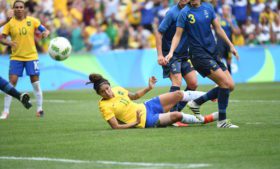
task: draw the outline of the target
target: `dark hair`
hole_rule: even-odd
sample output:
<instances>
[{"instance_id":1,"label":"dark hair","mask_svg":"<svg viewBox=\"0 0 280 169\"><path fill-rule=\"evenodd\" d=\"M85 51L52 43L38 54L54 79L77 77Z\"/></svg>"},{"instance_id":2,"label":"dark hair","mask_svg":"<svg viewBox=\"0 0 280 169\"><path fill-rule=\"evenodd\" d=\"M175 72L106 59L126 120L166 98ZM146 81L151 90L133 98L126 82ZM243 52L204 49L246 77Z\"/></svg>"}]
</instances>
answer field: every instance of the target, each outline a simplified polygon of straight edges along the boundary
<instances>
[{"instance_id":1,"label":"dark hair","mask_svg":"<svg viewBox=\"0 0 280 169\"><path fill-rule=\"evenodd\" d=\"M25 6L25 1L21 0L16 0L15 2L14 0L13 7L14 9L15 5L15 4L19 2L24 4L24 8Z\"/></svg>"},{"instance_id":2,"label":"dark hair","mask_svg":"<svg viewBox=\"0 0 280 169\"><path fill-rule=\"evenodd\" d=\"M103 78L103 76L99 74L97 74L93 73L89 75L89 78L90 82L85 83L88 84L93 83L93 88L99 95L99 90L101 86L101 85L106 84L110 85L109 81L107 79Z\"/></svg>"}]
</instances>

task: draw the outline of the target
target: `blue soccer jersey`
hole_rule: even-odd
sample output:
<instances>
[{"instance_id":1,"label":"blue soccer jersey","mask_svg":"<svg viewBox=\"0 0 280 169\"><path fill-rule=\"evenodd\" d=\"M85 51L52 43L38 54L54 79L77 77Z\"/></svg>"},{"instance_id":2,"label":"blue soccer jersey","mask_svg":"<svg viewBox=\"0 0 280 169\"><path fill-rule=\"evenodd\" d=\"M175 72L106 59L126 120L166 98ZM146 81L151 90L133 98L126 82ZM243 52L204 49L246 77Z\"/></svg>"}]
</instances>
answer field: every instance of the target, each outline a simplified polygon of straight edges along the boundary
<instances>
[{"instance_id":1,"label":"blue soccer jersey","mask_svg":"<svg viewBox=\"0 0 280 169\"><path fill-rule=\"evenodd\" d=\"M206 51L207 53L214 54L216 51L216 43L211 29L211 25L212 21L216 18L215 12L211 4L209 3L203 2L200 6L196 8L188 6L184 7L181 11L178 18L176 26L179 27L183 28L187 33L189 46L190 48L190 53L194 54L192 57L197 57L195 56L203 57L203 55L199 55L202 53Z\"/></svg>"},{"instance_id":2,"label":"blue soccer jersey","mask_svg":"<svg viewBox=\"0 0 280 169\"><path fill-rule=\"evenodd\" d=\"M231 39L232 33L232 29L231 25L225 18L221 17L220 20L220 24L223 29L225 32L228 38L231 40L232 38ZM237 23L235 19L231 19L232 25L235 27L237 27Z\"/></svg>"},{"instance_id":3,"label":"blue soccer jersey","mask_svg":"<svg viewBox=\"0 0 280 169\"><path fill-rule=\"evenodd\" d=\"M178 4L170 8L160 25L158 31L163 34L162 41L162 51L164 55L167 55L169 52L171 45L173 36L175 35L176 29L176 25L177 19L180 13L181 9ZM178 46L174 52L174 57L182 58L183 57L187 57L188 49L187 38L185 30Z\"/></svg>"}]
</instances>

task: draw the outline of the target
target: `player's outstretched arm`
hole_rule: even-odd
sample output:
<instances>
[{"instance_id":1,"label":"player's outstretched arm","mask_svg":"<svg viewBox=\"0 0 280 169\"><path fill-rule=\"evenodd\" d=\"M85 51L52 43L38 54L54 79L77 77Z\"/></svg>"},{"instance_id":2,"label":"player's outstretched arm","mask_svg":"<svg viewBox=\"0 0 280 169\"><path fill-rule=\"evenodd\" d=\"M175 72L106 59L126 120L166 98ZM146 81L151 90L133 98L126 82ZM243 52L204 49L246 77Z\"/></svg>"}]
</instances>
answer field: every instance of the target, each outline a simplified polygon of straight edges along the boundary
<instances>
[{"instance_id":1,"label":"player's outstretched arm","mask_svg":"<svg viewBox=\"0 0 280 169\"><path fill-rule=\"evenodd\" d=\"M162 33L156 30L155 29L156 44L157 53L158 57L158 64L161 65L165 65L167 64L162 52Z\"/></svg>"},{"instance_id":2,"label":"player's outstretched arm","mask_svg":"<svg viewBox=\"0 0 280 169\"><path fill-rule=\"evenodd\" d=\"M227 43L230 48L231 52L237 57L238 60L239 56L238 53L234 46L228 38L226 34L222 28L221 27L219 22L217 18L215 18L212 22L213 28L214 26L215 31L219 37L220 37Z\"/></svg>"},{"instance_id":3,"label":"player's outstretched arm","mask_svg":"<svg viewBox=\"0 0 280 169\"><path fill-rule=\"evenodd\" d=\"M173 54L179 43L181 39L182 34L184 30L183 28L179 27L177 27L176 30L176 32L174 36L173 37L171 47L168 55L166 56L165 57L166 61L169 62L169 61L173 56Z\"/></svg>"},{"instance_id":4,"label":"player's outstretched arm","mask_svg":"<svg viewBox=\"0 0 280 169\"><path fill-rule=\"evenodd\" d=\"M151 90L153 89L157 81L157 79L153 76L149 78L149 83L148 87L145 88L140 90L135 93L133 93L129 92L128 97L132 100L136 100L140 98L150 91Z\"/></svg>"}]
</instances>

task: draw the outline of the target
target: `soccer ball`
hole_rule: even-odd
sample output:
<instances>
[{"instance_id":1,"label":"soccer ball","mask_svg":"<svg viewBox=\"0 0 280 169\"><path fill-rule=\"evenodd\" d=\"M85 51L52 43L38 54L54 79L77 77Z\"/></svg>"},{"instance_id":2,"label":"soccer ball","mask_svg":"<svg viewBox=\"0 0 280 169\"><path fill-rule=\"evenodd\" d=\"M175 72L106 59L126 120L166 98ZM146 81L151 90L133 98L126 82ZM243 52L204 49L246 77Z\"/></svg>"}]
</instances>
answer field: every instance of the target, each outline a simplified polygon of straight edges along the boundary
<instances>
[{"instance_id":1,"label":"soccer ball","mask_svg":"<svg viewBox=\"0 0 280 169\"><path fill-rule=\"evenodd\" d=\"M50 42L48 50L49 55L55 60L60 61L62 61L68 58L70 55L72 48L71 44L70 43L66 38L62 37L55 37L57 38L53 38Z\"/></svg>"}]
</instances>

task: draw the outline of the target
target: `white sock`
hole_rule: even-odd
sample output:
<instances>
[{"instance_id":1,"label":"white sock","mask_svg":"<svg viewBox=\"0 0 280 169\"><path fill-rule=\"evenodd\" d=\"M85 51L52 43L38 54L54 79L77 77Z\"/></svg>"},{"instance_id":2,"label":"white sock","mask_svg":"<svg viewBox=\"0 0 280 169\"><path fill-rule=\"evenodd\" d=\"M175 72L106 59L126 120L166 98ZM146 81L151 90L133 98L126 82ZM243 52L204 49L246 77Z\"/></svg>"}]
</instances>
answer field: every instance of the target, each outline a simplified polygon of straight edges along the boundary
<instances>
[{"instance_id":1,"label":"white sock","mask_svg":"<svg viewBox=\"0 0 280 169\"><path fill-rule=\"evenodd\" d=\"M187 124L199 124L203 123L199 120L193 115L182 113L182 117L183 115L181 122Z\"/></svg>"},{"instance_id":2,"label":"white sock","mask_svg":"<svg viewBox=\"0 0 280 169\"><path fill-rule=\"evenodd\" d=\"M182 101L183 101L187 102L195 99L205 94L206 94L206 92L198 91L191 91L187 90L189 91L183 91L184 95Z\"/></svg>"},{"instance_id":3,"label":"white sock","mask_svg":"<svg viewBox=\"0 0 280 169\"><path fill-rule=\"evenodd\" d=\"M34 95L35 95L37 103L37 112L44 110L42 109L43 97L42 91L40 87L40 83L41 82L37 81L33 83L32 83Z\"/></svg>"},{"instance_id":4,"label":"white sock","mask_svg":"<svg viewBox=\"0 0 280 169\"><path fill-rule=\"evenodd\" d=\"M214 121L218 120L218 112L214 112L212 113Z\"/></svg>"},{"instance_id":5,"label":"white sock","mask_svg":"<svg viewBox=\"0 0 280 169\"><path fill-rule=\"evenodd\" d=\"M12 101L12 96L11 96L7 94L5 94L4 101L4 108L3 112L9 113L10 106Z\"/></svg>"}]
</instances>

